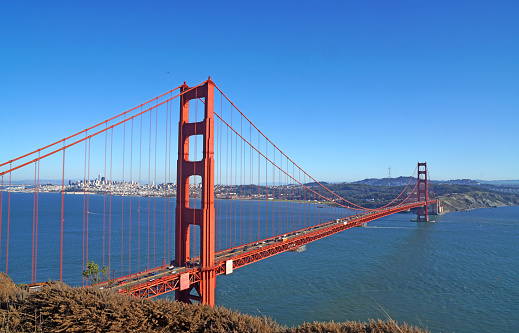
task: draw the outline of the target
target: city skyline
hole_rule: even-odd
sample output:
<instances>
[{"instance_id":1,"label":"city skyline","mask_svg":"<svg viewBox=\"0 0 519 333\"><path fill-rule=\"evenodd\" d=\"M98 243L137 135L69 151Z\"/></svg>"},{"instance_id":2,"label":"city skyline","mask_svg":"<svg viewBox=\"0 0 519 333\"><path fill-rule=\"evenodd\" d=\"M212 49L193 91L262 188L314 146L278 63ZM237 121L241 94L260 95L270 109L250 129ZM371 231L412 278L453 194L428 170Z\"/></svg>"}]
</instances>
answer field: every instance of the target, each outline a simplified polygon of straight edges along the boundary
<instances>
[{"instance_id":1,"label":"city skyline","mask_svg":"<svg viewBox=\"0 0 519 333\"><path fill-rule=\"evenodd\" d=\"M3 34L0 39L6 50L2 56L2 80L4 84L0 106L4 119L1 134L3 145L0 155L1 163L70 135L138 105L187 81L188 86L198 84L209 76L266 135L300 166L319 181L338 182L387 177L389 166L393 177L410 176L418 162L427 161L431 178L437 180L460 179L504 180L519 179L518 131L519 51L519 4L509 0L493 4L481 1L467 3L442 1L429 4L410 2L389 3L378 1L362 4L326 3L318 6L311 2L207 3L203 7L160 1L149 4L128 3L123 7L94 1L87 4L64 2L52 3L5 3L0 15Z\"/></svg>"}]
</instances>

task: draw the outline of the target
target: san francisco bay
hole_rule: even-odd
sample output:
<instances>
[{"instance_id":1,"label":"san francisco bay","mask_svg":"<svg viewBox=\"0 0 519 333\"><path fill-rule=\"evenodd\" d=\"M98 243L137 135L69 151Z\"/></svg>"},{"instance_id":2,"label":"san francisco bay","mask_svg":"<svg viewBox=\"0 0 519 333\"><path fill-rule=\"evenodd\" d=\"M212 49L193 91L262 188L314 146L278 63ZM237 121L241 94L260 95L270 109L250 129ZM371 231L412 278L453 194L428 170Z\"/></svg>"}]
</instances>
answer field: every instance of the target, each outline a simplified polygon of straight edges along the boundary
<instances>
[{"instance_id":1,"label":"san francisco bay","mask_svg":"<svg viewBox=\"0 0 519 333\"><path fill-rule=\"evenodd\" d=\"M296 325L302 322L360 320L390 317L397 321L428 328L433 332L481 332L514 331L519 323L519 268L516 261L519 256L519 207L513 206L451 213L435 217L436 223L411 223L411 214L396 214L370 223L364 228L354 228L309 244L306 251L299 253L287 252L242 268L230 275L217 277L216 303L246 313L269 316L286 325ZM16 194L25 197L25 201L16 200L21 206L11 206L11 222L9 272L17 284L30 282L21 273L31 266L32 194ZM38 280L57 279L56 264L59 260L54 253L59 247L59 213L51 213L50 208L60 200L59 194L40 195L39 225L55 225L54 230L38 236L42 239L54 239L50 246L39 248L38 263ZM102 235L94 230L102 229L103 196L90 196L90 243ZM64 280L73 285L81 284L81 253L66 253ZM82 213L77 213L73 227L66 218L65 239L67 243L82 243L81 225L83 221ZM155 260L160 265L164 224L157 213L155 237L157 241ZM67 195L66 199L71 210L82 211L84 200L83 195ZM5 268L6 218L2 222L1 269ZM112 252L119 253L121 244L120 236L115 231L112 235ZM115 204L112 213L112 223L121 223L120 212ZM102 249L90 247L90 258L98 261ZM147 225L142 227L141 252L147 243ZM143 266L147 256L143 251L139 260L135 253L131 261L141 260ZM134 215L132 226L135 238L139 220ZM164 207L164 199L156 198L156 207ZM6 216L6 192L2 214ZM113 259L112 266L120 265L120 260ZM147 205L147 198L141 198L143 207ZM126 239L122 246L126 249L129 245Z\"/></svg>"},{"instance_id":2,"label":"san francisco bay","mask_svg":"<svg viewBox=\"0 0 519 333\"><path fill-rule=\"evenodd\" d=\"M241 270L231 276L219 278L217 288L217 303L248 313L271 316L283 324L294 325L302 322L360 320L390 317L398 321L429 328L433 332L484 332L515 331L519 322L519 268L516 261L519 256L519 206L450 213L438 216L435 223L412 223L408 214L397 214L369 223L366 228L355 228L308 245L304 253L285 253Z\"/></svg>"}]
</instances>

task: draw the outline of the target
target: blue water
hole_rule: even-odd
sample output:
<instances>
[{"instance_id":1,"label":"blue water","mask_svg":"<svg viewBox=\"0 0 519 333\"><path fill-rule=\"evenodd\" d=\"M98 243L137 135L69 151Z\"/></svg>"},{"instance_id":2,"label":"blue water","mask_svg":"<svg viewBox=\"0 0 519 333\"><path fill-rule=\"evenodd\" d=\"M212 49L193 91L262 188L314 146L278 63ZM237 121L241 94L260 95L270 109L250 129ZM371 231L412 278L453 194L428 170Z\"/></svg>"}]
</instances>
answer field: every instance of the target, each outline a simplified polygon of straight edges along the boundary
<instances>
[{"instance_id":1,"label":"blue water","mask_svg":"<svg viewBox=\"0 0 519 333\"><path fill-rule=\"evenodd\" d=\"M371 318L392 318L398 321L429 328L432 332L495 332L518 331L519 319L519 206L451 213L437 217L435 223L412 223L408 214L397 214L369 223L368 228L355 228L309 244L303 253L285 253L241 269L231 275L217 278L217 303L247 313L271 316L282 324L295 325L305 322L358 320L365 321Z\"/></svg>"},{"instance_id":2,"label":"blue water","mask_svg":"<svg viewBox=\"0 0 519 333\"><path fill-rule=\"evenodd\" d=\"M33 229L35 225L35 215L38 215L37 260L36 281L49 279L56 280L61 279L72 286L83 284L81 273L86 262L92 260L100 265L109 267L112 276L122 276L159 266L174 258L174 241L175 199L99 195L67 194L63 197L63 266L61 270L61 193L40 193L36 201L32 193L11 193L3 192L0 252L0 268L16 280L25 283L32 282ZM352 214L349 210L315 205L307 203L303 204L288 201L216 200L216 250L219 251L329 221ZM190 239L192 258L200 255L199 227L194 227ZM190 207L200 207L200 200L191 200ZM7 261L7 231L9 225L9 255ZM33 214L37 205L39 214Z\"/></svg>"},{"instance_id":3,"label":"blue water","mask_svg":"<svg viewBox=\"0 0 519 333\"><path fill-rule=\"evenodd\" d=\"M297 325L303 322L361 320L390 317L398 321L429 328L433 332L485 332L516 331L519 325L519 245L519 207L504 207L438 215L435 223L413 223L409 214L397 214L372 222L365 228L354 228L309 244L303 253L284 253L239 269L230 275L217 277L216 303L246 313L274 317L280 324ZM157 199L132 198L132 249L138 244L137 231L141 228L140 251L132 251L131 270L160 264L163 257L173 257L174 202ZM10 229L9 275L17 282L30 282L33 196L29 194L12 194ZM38 281L59 278L60 194L40 194ZM83 207L85 203L83 195L66 195L65 228L64 281L74 285L81 284ZM114 225L111 244L113 270L129 272L129 213L121 217L122 201L121 197L112 197L112 221ZM107 199L102 196L89 196L89 258L102 263L103 206ZM241 237L231 227L231 219L225 227L225 216L220 216L219 233L235 234L234 243L248 242L249 228L257 229L253 221L244 223ZM0 257L0 269L5 271L6 258L7 198L4 192ZM263 214L265 203L241 202L239 207L226 209ZM147 249L148 203L150 208L156 207L155 219L150 211L150 253ZM315 206L300 205L291 213L309 211ZM283 228L283 222L269 226L265 233ZM125 198L125 210L129 208L129 198ZM122 244L120 228L122 222L124 226ZM295 219L286 218L284 223L294 223ZM278 208L284 203L268 203ZM105 231L109 221L104 217ZM121 263L121 244L124 250ZM335 212L329 212L330 219ZM153 252L153 239L156 244Z\"/></svg>"}]
</instances>

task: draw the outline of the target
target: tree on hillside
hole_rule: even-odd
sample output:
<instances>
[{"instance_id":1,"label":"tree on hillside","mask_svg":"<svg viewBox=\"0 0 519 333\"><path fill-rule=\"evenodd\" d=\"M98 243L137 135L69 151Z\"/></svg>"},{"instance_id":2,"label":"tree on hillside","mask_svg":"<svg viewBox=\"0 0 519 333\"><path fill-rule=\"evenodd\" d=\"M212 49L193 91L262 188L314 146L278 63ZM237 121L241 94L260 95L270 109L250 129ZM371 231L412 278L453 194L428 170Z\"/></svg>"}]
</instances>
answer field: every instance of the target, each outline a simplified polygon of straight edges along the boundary
<instances>
[{"instance_id":1,"label":"tree on hillside","mask_svg":"<svg viewBox=\"0 0 519 333\"><path fill-rule=\"evenodd\" d=\"M88 261L87 264L87 269L82 271L82 275L94 284L94 285L108 279L107 275L108 273L108 267L104 267L100 270L98 265L92 261Z\"/></svg>"}]
</instances>

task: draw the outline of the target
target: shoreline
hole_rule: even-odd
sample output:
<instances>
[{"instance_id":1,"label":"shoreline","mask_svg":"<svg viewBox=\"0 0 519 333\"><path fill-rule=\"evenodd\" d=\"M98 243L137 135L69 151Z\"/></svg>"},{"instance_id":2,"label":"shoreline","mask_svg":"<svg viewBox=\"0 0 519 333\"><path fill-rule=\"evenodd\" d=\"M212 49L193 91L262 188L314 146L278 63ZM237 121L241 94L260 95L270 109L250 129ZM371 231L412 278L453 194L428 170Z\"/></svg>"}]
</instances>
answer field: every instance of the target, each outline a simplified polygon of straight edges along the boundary
<instances>
[{"instance_id":1,"label":"shoreline","mask_svg":"<svg viewBox=\"0 0 519 333\"><path fill-rule=\"evenodd\" d=\"M484 209L491 209L507 207L515 207L519 206L519 204L511 204L509 205L492 206L478 207L470 208L459 210L445 211L437 215L439 215L439 216L451 213L458 212L470 212L475 210Z\"/></svg>"},{"instance_id":2,"label":"shoreline","mask_svg":"<svg viewBox=\"0 0 519 333\"><path fill-rule=\"evenodd\" d=\"M519 205L519 196L510 194L497 193L477 191L462 193L450 193L446 195L437 196L443 209L443 210L438 216L452 212L466 212L482 208L494 208ZM151 186L141 188L135 192L128 189L123 190L119 188L112 192L98 191L84 191L72 190L70 187L62 193L69 195L95 195L99 196L147 198L163 198L176 199L176 194L173 187L167 188L160 188ZM281 202L320 205L324 206L318 208L331 208L336 205L334 202L306 200L297 199L291 200L267 197L259 198L254 196L250 197L231 197L228 195L221 195L215 194L215 200L244 200L260 202ZM19 193L36 194L50 193L61 194L61 186L51 185L50 188L40 187L40 191L34 191L34 188L21 187L15 188L6 188L0 189L0 193ZM193 195L189 199L199 199L200 195ZM376 207L368 209L376 209Z\"/></svg>"}]
</instances>

